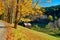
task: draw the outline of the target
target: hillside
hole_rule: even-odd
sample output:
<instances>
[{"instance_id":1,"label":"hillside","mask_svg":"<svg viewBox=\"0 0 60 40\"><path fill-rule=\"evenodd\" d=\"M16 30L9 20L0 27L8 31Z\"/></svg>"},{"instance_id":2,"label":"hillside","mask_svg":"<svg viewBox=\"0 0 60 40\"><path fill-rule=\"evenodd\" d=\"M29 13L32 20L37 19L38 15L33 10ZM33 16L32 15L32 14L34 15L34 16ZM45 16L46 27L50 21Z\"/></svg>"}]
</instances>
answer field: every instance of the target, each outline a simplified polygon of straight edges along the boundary
<instances>
[{"instance_id":1,"label":"hillside","mask_svg":"<svg viewBox=\"0 0 60 40\"><path fill-rule=\"evenodd\" d=\"M60 17L60 5L55 5L57 6L45 7L46 12L44 13L47 15L52 15L53 17L58 16L56 17Z\"/></svg>"},{"instance_id":2,"label":"hillside","mask_svg":"<svg viewBox=\"0 0 60 40\"><path fill-rule=\"evenodd\" d=\"M19 40L17 39L22 40L58 40L58 38L54 37L44 33L31 30L27 28L25 28L21 26L18 25L17 29L12 28L12 31L15 36L15 40ZM19 37L19 35L20 35L20 36Z\"/></svg>"},{"instance_id":3,"label":"hillside","mask_svg":"<svg viewBox=\"0 0 60 40\"><path fill-rule=\"evenodd\" d=\"M6 33L6 35L9 35L7 36L8 38L11 40L9 37L11 37L12 38L12 40L60 40L60 39L41 32L38 32L33 30L30 30L30 29L20 26L18 24L17 29L11 28L11 26L13 27L13 24L12 25L6 22L3 21L0 21L1 22L5 23L6 27L9 28ZM12 34L8 33L11 32ZM13 36L11 36L13 34ZM10 28L11 28L11 31ZM10 36L8 37L8 36ZM14 39L13 39L14 38Z\"/></svg>"}]
</instances>

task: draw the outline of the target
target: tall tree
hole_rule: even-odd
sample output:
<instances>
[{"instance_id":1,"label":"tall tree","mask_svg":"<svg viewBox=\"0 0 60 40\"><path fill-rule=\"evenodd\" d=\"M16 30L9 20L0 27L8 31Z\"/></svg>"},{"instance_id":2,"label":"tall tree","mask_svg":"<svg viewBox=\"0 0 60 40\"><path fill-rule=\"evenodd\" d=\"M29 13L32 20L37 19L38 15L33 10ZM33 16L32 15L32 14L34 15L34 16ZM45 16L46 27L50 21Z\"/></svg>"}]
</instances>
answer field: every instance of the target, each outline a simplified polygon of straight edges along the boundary
<instances>
[{"instance_id":1,"label":"tall tree","mask_svg":"<svg viewBox=\"0 0 60 40\"><path fill-rule=\"evenodd\" d=\"M15 14L15 25L14 25L14 28L16 28L19 21L21 21L21 18L25 17L26 16L32 14L33 16L35 13L38 13L41 14L40 7L37 5L38 4L38 1L34 7L32 7L32 0L17 0L17 6L16 6L16 14ZM35 8L33 9L33 8ZM20 1L20 2L19 2ZM34 10L35 9L35 10ZM26 21L27 21L27 20Z\"/></svg>"}]
</instances>

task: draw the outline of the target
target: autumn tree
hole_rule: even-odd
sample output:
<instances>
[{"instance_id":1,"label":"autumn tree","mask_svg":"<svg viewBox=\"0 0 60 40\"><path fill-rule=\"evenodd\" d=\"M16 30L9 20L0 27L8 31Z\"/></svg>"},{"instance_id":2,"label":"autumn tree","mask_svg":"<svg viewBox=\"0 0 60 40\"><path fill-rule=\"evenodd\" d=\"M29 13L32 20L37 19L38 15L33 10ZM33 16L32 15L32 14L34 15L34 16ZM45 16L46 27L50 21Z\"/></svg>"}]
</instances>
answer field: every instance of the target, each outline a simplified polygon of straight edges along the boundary
<instances>
[{"instance_id":1,"label":"autumn tree","mask_svg":"<svg viewBox=\"0 0 60 40\"><path fill-rule=\"evenodd\" d=\"M40 8L37 4L39 3L37 1L36 6L35 4L33 8L32 5L32 0L17 0L17 3L15 16L15 23L14 28L16 28L19 21L21 21L21 19L28 15L31 15L29 14L34 15L36 12L38 15L38 12L41 16L42 14L41 10L40 12ZM34 9L35 9L35 10L34 11ZM18 15L19 15L19 16L18 17ZM27 21L27 20L26 19L26 21Z\"/></svg>"}]
</instances>

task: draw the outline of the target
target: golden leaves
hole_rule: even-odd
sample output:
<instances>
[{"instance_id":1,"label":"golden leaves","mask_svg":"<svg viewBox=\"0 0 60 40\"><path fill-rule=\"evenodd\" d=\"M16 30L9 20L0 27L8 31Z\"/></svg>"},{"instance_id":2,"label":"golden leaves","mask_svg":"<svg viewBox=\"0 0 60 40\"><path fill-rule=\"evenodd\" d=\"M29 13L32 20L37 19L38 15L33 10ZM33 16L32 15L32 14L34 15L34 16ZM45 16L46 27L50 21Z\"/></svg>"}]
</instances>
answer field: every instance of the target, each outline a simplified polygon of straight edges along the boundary
<instances>
[{"instance_id":1,"label":"golden leaves","mask_svg":"<svg viewBox=\"0 0 60 40\"><path fill-rule=\"evenodd\" d=\"M53 18L50 14L49 17L48 17L51 22L53 19Z\"/></svg>"},{"instance_id":2,"label":"golden leaves","mask_svg":"<svg viewBox=\"0 0 60 40\"><path fill-rule=\"evenodd\" d=\"M2 10L0 8L0 15L2 15Z\"/></svg>"},{"instance_id":3,"label":"golden leaves","mask_svg":"<svg viewBox=\"0 0 60 40\"><path fill-rule=\"evenodd\" d=\"M2 15L5 7L4 2L3 4L2 0L0 0L0 15Z\"/></svg>"},{"instance_id":4,"label":"golden leaves","mask_svg":"<svg viewBox=\"0 0 60 40\"><path fill-rule=\"evenodd\" d=\"M21 18L22 21L27 22L32 21L30 19L26 18Z\"/></svg>"}]
</instances>

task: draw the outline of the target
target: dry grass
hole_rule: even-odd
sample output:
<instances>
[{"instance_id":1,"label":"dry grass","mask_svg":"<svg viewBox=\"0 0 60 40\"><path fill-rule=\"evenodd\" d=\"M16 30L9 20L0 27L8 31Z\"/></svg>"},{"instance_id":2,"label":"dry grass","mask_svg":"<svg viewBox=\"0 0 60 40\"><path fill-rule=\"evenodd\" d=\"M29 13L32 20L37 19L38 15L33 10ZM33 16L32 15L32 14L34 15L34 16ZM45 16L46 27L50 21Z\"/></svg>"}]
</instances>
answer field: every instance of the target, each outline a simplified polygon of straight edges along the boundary
<instances>
[{"instance_id":1,"label":"dry grass","mask_svg":"<svg viewBox=\"0 0 60 40\"><path fill-rule=\"evenodd\" d=\"M58 40L58 38L54 37L44 33L31 30L27 28L25 28L21 26L18 25L17 29L12 28L12 31L15 36L16 40Z\"/></svg>"}]
</instances>

